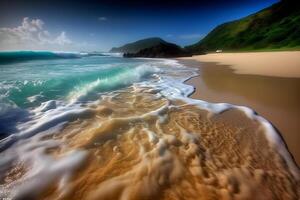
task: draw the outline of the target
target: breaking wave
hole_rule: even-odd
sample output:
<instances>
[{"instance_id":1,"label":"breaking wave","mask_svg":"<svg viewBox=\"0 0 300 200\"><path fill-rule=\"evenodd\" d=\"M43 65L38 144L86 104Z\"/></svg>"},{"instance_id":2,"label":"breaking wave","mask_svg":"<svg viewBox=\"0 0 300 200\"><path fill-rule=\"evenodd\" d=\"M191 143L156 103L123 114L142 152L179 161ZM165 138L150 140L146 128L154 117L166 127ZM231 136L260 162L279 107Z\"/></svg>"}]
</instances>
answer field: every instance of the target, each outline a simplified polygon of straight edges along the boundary
<instances>
[{"instance_id":1,"label":"breaking wave","mask_svg":"<svg viewBox=\"0 0 300 200\"><path fill-rule=\"evenodd\" d=\"M13 62L19 62L33 60L45 60L58 59L62 59L79 58L87 56L104 56L103 54L99 53L91 53L69 52L49 51L4 51L0 52L0 64L5 64Z\"/></svg>"},{"instance_id":2,"label":"breaking wave","mask_svg":"<svg viewBox=\"0 0 300 200\"><path fill-rule=\"evenodd\" d=\"M34 109L28 109L27 119L17 125L18 132L0 140L0 181L0 197L18 199L71 199L76 198L83 199L186 199L299 199L299 170L292 159L277 131L269 122L249 108L223 103L216 104L188 98L194 90L193 86L183 83L186 79L195 75L195 70L182 66L175 61L165 60L158 60L127 68L116 68L104 72L98 78L76 86L67 96L67 100L47 100ZM82 100L92 95L91 93L101 93L96 100Z\"/></svg>"}]
</instances>

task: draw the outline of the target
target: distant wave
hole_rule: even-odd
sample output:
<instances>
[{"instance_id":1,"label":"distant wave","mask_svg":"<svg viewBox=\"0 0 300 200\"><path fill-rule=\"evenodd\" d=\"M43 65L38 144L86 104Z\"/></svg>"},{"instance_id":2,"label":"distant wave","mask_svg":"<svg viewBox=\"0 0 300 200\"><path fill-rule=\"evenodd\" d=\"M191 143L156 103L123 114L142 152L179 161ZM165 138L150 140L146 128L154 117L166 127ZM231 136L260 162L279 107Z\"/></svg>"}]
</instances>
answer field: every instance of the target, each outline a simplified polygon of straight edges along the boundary
<instances>
[{"instance_id":1,"label":"distant wave","mask_svg":"<svg viewBox=\"0 0 300 200\"><path fill-rule=\"evenodd\" d=\"M115 53L105 52L100 54L103 54L101 55L107 56L118 57L122 57L123 55L123 53ZM90 53L89 52L89 54L90 54Z\"/></svg>"},{"instance_id":2,"label":"distant wave","mask_svg":"<svg viewBox=\"0 0 300 200\"><path fill-rule=\"evenodd\" d=\"M31 60L41 60L56 59L60 59L64 58L65 59L86 57L87 56L104 56L104 54L100 53L94 53L96 52L91 53L73 52L68 52L48 51L6 51L4 52L0 52L0 64L5 64L13 62L19 62Z\"/></svg>"}]
</instances>

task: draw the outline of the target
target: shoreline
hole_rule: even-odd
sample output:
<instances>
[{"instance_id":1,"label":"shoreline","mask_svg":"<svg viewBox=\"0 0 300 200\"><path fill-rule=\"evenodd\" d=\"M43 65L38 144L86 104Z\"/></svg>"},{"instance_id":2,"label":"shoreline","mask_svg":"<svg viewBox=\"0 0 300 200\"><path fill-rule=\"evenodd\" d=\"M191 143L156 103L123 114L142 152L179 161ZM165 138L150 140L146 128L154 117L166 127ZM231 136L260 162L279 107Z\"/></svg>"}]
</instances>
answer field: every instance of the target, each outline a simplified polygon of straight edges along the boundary
<instances>
[{"instance_id":1,"label":"shoreline","mask_svg":"<svg viewBox=\"0 0 300 200\"><path fill-rule=\"evenodd\" d=\"M299 161L297 161L294 155L291 151L282 133L278 129L271 121L267 120L269 124L270 123L272 125L273 129L275 129L281 141L282 141L285 148L288 152L290 155L292 160L296 165L299 169ZM190 85L194 87L194 91L189 95L188 94L188 98L194 99L197 100L202 100L197 97L193 97L195 93L197 88L193 83L188 83L192 80L191 79L201 78L200 75L195 75L197 76L193 76L184 81L184 83ZM257 111L251 108L255 113L256 115L261 116ZM237 105L231 104L234 106L239 106ZM216 103L218 102L213 102ZM264 118L263 115L262 117Z\"/></svg>"},{"instance_id":2,"label":"shoreline","mask_svg":"<svg viewBox=\"0 0 300 200\"><path fill-rule=\"evenodd\" d=\"M195 60L206 63L215 63L219 65L227 65L237 74L257 75L274 77L291 78L300 78L300 69L299 71L300 63L300 51L282 51L280 52L250 52L228 53L211 53L203 55L194 56L190 57L178 58L180 60Z\"/></svg>"},{"instance_id":3,"label":"shoreline","mask_svg":"<svg viewBox=\"0 0 300 200\"><path fill-rule=\"evenodd\" d=\"M254 110L270 122L278 131L286 144L288 150L292 156L296 164L300 164L300 151L297 142L300 141L297 130L300 130L300 126L298 122L300 114L300 105L296 102L300 102L300 96L297 92L297 89L300 88L300 78L275 77L249 74L237 74L231 65L224 65L214 62L204 62L194 59L191 58L177 59L180 63L190 67L196 67L199 71L199 75L195 77L191 77L184 83L194 86L195 90L189 97L215 103L220 103L224 102L236 105L241 105L252 108Z\"/></svg>"},{"instance_id":4,"label":"shoreline","mask_svg":"<svg viewBox=\"0 0 300 200\"><path fill-rule=\"evenodd\" d=\"M143 81L99 94L95 101L74 103L74 110L67 104L53 108L51 100L37 107L34 127L31 122L21 137L9 137L2 145L15 143L2 151L3 183L7 197L17 198L56 199L61 197L72 200L74 196L91 199L154 199L196 199L205 193L202 199L252 198L281 199L289 199L289 197L298 197L298 188L300 177L299 168L276 129L265 119L248 107L236 106L229 104L216 104L186 97L196 89L185 82L197 78L195 69L182 67L178 61L169 60L138 63L136 67L141 66L144 71L154 66L163 69L150 73L163 72ZM41 185L39 179L47 176L55 177ZM67 178L64 187L68 192L60 191L60 185ZM24 151L24 155L14 154ZM37 167L41 170L36 174Z\"/></svg>"}]
</instances>

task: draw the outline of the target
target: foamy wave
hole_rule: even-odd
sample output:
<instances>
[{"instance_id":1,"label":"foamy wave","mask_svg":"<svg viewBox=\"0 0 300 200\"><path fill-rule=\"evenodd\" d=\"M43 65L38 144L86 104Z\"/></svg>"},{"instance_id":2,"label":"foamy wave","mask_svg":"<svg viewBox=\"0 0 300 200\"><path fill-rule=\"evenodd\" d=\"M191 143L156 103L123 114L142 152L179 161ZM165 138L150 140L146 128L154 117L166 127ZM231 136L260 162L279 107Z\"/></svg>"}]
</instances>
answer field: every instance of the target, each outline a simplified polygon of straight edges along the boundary
<instances>
[{"instance_id":1,"label":"foamy wave","mask_svg":"<svg viewBox=\"0 0 300 200\"><path fill-rule=\"evenodd\" d=\"M82 165L87 164L77 180L80 187L84 181L85 188L79 187L81 193L90 192L88 197L96 199L138 199L152 197L163 193L164 188L172 187L168 194L174 195L180 199L187 193L194 199L203 193L224 196L248 197L252 195L251 191L259 192L260 186L264 187L264 177L268 175L270 179L276 176L273 181L279 184L272 187L280 187L299 180L299 170L292 159L277 131L267 120L257 114L250 108L223 103L210 103L205 101L191 99L187 97L194 91L194 87L183 83L186 79L195 75L195 70L181 65L175 61L165 60L160 60L160 64L155 62L128 69L106 79L98 79L88 84L83 85L69 95L71 103L53 100L45 102L36 109L31 110L30 120L17 126L20 132L0 141L1 156L0 165L0 175L5 173L8 167L18 163L24 164L28 169L23 177L7 185L6 189L12 198L36 198L50 186L57 185L58 198L63 198L67 195L72 196L72 187L67 187L72 178L73 173ZM238 149L231 152L238 161L232 161L231 157L217 147L223 145L230 150L231 145L237 147L235 133L225 130L226 126L213 119L213 117L233 108L244 114L249 120L259 124L259 134L264 132L268 141L262 148L266 151L259 153L269 153L273 156L268 161L276 161L274 169L271 165L265 166L260 154L256 155L252 149L241 149L249 152L242 152ZM122 90L104 93L100 101L82 104L80 100L100 88L117 88L127 85L133 85ZM259 168L252 169L251 161L252 157L261 162ZM156 78L140 82L144 76L157 73ZM245 135L257 134L255 128L250 129ZM214 146L218 152L210 152L210 146ZM293 177L285 171L286 164ZM251 141L254 148L261 144ZM58 155L49 153L54 148ZM224 140L219 133L226 133ZM276 182L277 177L283 180ZM208 143L208 139L216 143ZM198 132L188 131L189 128ZM277 161L281 157L284 161ZM274 173L281 170L281 174ZM203 114L199 111L208 111ZM87 154L93 158L88 159Z\"/></svg>"},{"instance_id":2,"label":"foamy wave","mask_svg":"<svg viewBox=\"0 0 300 200\"><path fill-rule=\"evenodd\" d=\"M60 186L59 189L62 195L69 190L63 187L70 179L75 170L78 169L86 158L86 152L81 150L76 150L69 152L58 158L54 158L46 153L47 149L57 147L63 144L54 140L41 141L41 138L46 136L61 129L60 124L47 130L41 135L32 136L29 141L24 139L21 143L17 144L14 150L10 149L1 155L0 166L0 174L3 175L7 167L11 165L13 161L17 160L27 166L30 166L30 171L20 180L14 182L6 187L6 190L12 191L9 195L2 192L6 192L0 187L1 192L0 197L4 198L5 197L13 199L31 199L40 194L47 186L55 181L60 182ZM31 188L37 188L33 191Z\"/></svg>"},{"instance_id":3,"label":"foamy wave","mask_svg":"<svg viewBox=\"0 0 300 200\"><path fill-rule=\"evenodd\" d=\"M1 135L2 134L8 134L17 131L16 126L17 123L22 120L26 119L26 118L28 115L28 111L24 110L20 108L15 104L11 101L8 100L4 97L0 97L0 137L1 138L5 137L7 135ZM0 142L0 147L1 145L1 140Z\"/></svg>"},{"instance_id":4,"label":"foamy wave","mask_svg":"<svg viewBox=\"0 0 300 200\"><path fill-rule=\"evenodd\" d=\"M62 58L78 58L88 56L90 55L88 53L78 52L71 52L57 51L53 51L53 53Z\"/></svg>"},{"instance_id":5,"label":"foamy wave","mask_svg":"<svg viewBox=\"0 0 300 200\"><path fill-rule=\"evenodd\" d=\"M108 76L100 79L100 78L92 82L85 84L81 86L77 86L68 96L68 98L72 102L74 102L82 100L91 92L96 91L105 91L119 88L125 86L127 86L133 83L141 81L145 76L152 74L157 73L160 71L157 67L146 64L141 65L133 68L129 68L124 70L119 73L112 76Z\"/></svg>"},{"instance_id":6,"label":"foamy wave","mask_svg":"<svg viewBox=\"0 0 300 200\"><path fill-rule=\"evenodd\" d=\"M196 105L201 109L205 109L213 114L217 114L232 109L236 109L244 113L250 120L258 121L265 130L266 136L273 147L276 151L278 151L285 160L288 165L290 171L298 181L299 179L300 181L299 170L294 161L290 153L287 149L286 145L282 139L279 132L277 132L276 128L267 120L261 116L257 114L254 110L248 107L244 106L239 106L231 104L225 103L215 103L207 102L202 100L192 99L188 97L194 92L195 88L193 86L183 83L187 80L196 75L197 75L193 69L190 69L190 75L187 77L183 77L175 79L171 77L167 77L162 79L158 82L146 83L137 83L136 86L139 87L151 87L155 88L165 97L172 100L181 100L185 102L190 105ZM174 66L179 67L179 70L183 70L188 69L176 61L172 60L164 60L165 64Z\"/></svg>"},{"instance_id":7,"label":"foamy wave","mask_svg":"<svg viewBox=\"0 0 300 200\"><path fill-rule=\"evenodd\" d=\"M100 53L105 56L119 57L123 57L123 53L116 53L102 52L104 53Z\"/></svg>"}]
</instances>

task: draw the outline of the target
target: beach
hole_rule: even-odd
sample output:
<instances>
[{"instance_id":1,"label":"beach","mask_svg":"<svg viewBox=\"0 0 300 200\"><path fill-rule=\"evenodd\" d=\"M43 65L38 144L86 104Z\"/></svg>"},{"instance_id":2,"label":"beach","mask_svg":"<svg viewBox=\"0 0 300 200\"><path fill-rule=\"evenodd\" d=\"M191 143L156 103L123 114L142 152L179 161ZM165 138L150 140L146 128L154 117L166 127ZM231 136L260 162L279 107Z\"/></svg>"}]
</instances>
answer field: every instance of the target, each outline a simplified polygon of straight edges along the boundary
<instances>
[{"instance_id":1,"label":"beach","mask_svg":"<svg viewBox=\"0 0 300 200\"><path fill-rule=\"evenodd\" d=\"M283 137L289 149L297 163L300 164L300 150L298 146L300 139L299 133L300 127L299 119L300 113L300 51L293 52L268 52L246 53L229 53L209 54L180 59L185 65L199 68L200 75L189 80L186 82L196 87L195 91L191 96L192 98L205 100L211 102L225 102L249 107L253 109L272 123L279 131Z\"/></svg>"},{"instance_id":2,"label":"beach","mask_svg":"<svg viewBox=\"0 0 300 200\"><path fill-rule=\"evenodd\" d=\"M282 51L280 52L259 52L237 53L212 53L204 55L190 57L185 59L192 60L196 60L202 62L215 62L222 65L229 65L233 69L235 74L246 74L266 76L277 77L300 78L300 72L299 68L300 64L300 51Z\"/></svg>"},{"instance_id":3,"label":"beach","mask_svg":"<svg viewBox=\"0 0 300 200\"><path fill-rule=\"evenodd\" d=\"M67 54L48 51L47 55L56 55L57 59L31 60L2 64L3 73L0 74L1 94L0 131L3 138L0 142L0 198L19 199L78 199L94 200L128 199L132 200L149 199L162 199L166 200L183 199L189 200L234 199L299 199L299 170L276 129L261 115L255 113L251 106L235 106L228 100L205 101L201 96L200 82L194 93L194 86L187 84L185 80L195 81L198 74L202 77L205 73L190 65L190 61L184 65L173 59L129 59L114 55L106 56L83 55L79 53L73 53L70 59L60 59ZM216 76L204 76L211 78L207 85L224 80L226 76L226 70ZM44 52L29 52L35 55L44 57ZM214 97L223 96L220 89ZM199 93L199 99L189 98ZM233 93L236 88L228 87ZM246 85L239 82L233 85ZM294 109L295 105L289 104Z\"/></svg>"}]
</instances>

